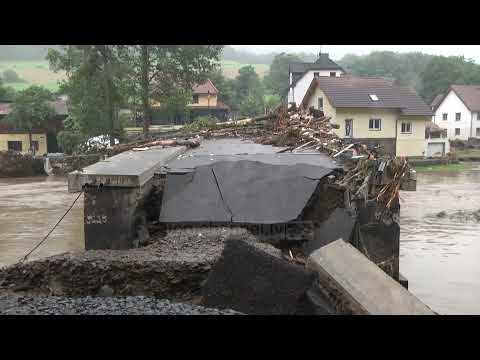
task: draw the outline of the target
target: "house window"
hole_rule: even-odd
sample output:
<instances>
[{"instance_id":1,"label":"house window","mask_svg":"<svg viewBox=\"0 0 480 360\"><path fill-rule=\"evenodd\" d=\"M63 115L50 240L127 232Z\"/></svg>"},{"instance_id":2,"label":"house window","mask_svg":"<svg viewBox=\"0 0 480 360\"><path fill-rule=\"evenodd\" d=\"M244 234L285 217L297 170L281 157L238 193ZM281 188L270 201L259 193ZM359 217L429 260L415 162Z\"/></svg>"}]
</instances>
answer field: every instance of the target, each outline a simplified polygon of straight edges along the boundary
<instances>
[{"instance_id":1,"label":"house window","mask_svg":"<svg viewBox=\"0 0 480 360\"><path fill-rule=\"evenodd\" d=\"M442 115L442 119L443 121L447 121L448 119L448 113L443 113Z\"/></svg>"},{"instance_id":2,"label":"house window","mask_svg":"<svg viewBox=\"0 0 480 360\"><path fill-rule=\"evenodd\" d=\"M330 77L336 77L336 72L330 72Z\"/></svg>"},{"instance_id":3,"label":"house window","mask_svg":"<svg viewBox=\"0 0 480 360\"><path fill-rule=\"evenodd\" d=\"M476 128L476 136L479 137L480 137L480 128Z\"/></svg>"},{"instance_id":4,"label":"house window","mask_svg":"<svg viewBox=\"0 0 480 360\"><path fill-rule=\"evenodd\" d=\"M318 108L319 110L323 110L323 98L319 97L318 100Z\"/></svg>"},{"instance_id":5,"label":"house window","mask_svg":"<svg viewBox=\"0 0 480 360\"><path fill-rule=\"evenodd\" d=\"M39 141L33 140L32 143L32 147L35 151L39 151Z\"/></svg>"},{"instance_id":6,"label":"house window","mask_svg":"<svg viewBox=\"0 0 480 360\"><path fill-rule=\"evenodd\" d=\"M381 119L370 119L369 122L369 130L373 130L377 131L381 130Z\"/></svg>"},{"instance_id":7,"label":"house window","mask_svg":"<svg viewBox=\"0 0 480 360\"><path fill-rule=\"evenodd\" d=\"M455 128L455 136L459 136L460 134L460 128Z\"/></svg>"},{"instance_id":8,"label":"house window","mask_svg":"<svg viewBox=\"0 0 480 360\"><path fill-rule=\"evenodd\" d=\"M401 133L407 134L411 134L412 130L412 123L407 123L403 122L401 125Z\"/></svg>"},{"instance_id":9,"label":"house window","mask_svg":"<svg viewBox=\"0 0 480 360\"><path fill-rule=\"evenodd\" d=\"M199 102L199 96L197 95L193 95L193 104L198 104Z\"/></svg>"},{"instance_id":10,"label":"house window","mask_svg":"<svg viewBox=\"0 0 480 360\"><path fill-rule=\"evenodd\" d=\"M319 77L319 72L314 72L314 77Z\"/></svg>"},{"instance_id":11,"label":"house window","mask_svg":"<svg viewBox=\"0 0 480 360\"><path fill-rule=\"evenodd\" d=\"M353 119L345 119L345 137L349 137L349 138L353 136Z\"/></svg>"},{"instance_id":12,"label":"house window","mask_svg":"<svg viewBox=\"0 0 480 360\"><path fill-rule=\"evenodd\" d=\"M22 150L22 141L8 141L8 150L17 151L21 152Z\"/></svg>"},{"instance_id":13,"label":"house window","mask_svg":"<svg viewBox=\"0 0 480 360\"><path fill-rule=\"evenodd\" d=\"M456 121L460 121L461 119L461 113L456 113L455 115L455 119Z\"/></svg>"}]
</instances>

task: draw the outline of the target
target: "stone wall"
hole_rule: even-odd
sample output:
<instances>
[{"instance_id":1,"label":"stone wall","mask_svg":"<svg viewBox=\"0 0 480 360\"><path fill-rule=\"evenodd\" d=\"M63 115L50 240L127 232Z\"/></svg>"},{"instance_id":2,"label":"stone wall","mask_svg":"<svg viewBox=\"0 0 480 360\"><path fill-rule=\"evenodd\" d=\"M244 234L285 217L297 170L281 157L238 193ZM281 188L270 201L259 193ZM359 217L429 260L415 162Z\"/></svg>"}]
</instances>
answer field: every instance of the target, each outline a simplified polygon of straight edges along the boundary
<instances>
[{"instance_id":1,"label":"stone wall","mask_svg":"<svg viewBox=\"0 0 480 360\"><path fill-rule=\"evenodd\" d=\"M43 162L43 158L36 158L30 155L26 154L22 154L17 152L11 151L2 151L0 154L0 177L24 177L40 175L46 175L44 171Z\"/></svg>"},{"instance_id":2,"label":"stone wall","mask_svg":"<svg viewBox=\"0 0 480 360\"><path fill-rule=\"evenodd\" d=\"M76 170L80 170L83 168L93 164L103 159L104 155L100 154L93 154L89 155L77 155L58 157L50 157L50 165L52 169L54 175L61 176L67 175L69 173Z\"/></svg>"}]
</instances>

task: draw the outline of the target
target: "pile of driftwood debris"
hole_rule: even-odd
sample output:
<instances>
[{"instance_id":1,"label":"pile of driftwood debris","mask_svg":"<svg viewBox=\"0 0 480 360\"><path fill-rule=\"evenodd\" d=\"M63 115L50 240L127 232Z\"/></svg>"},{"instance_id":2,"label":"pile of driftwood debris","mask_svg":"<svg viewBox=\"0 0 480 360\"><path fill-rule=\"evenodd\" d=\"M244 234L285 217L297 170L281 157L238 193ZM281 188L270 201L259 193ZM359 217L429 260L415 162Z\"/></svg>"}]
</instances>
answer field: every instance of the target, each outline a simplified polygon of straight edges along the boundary
<instances>
[{"instance_id":1,"label":"pile of driftwood debris","mask_svg":"<svg viewBox=\"0 0 480 360\"><path fill-rule=\"evenodd\" d=\"M399 200L399 190L414 190L414 186L409 186L411 182L416 180L406 158L389 157L369 158L363 158L358 160L355 167L350 170L341 178L336 182L339 186L349 191L351 195L351 200L376 200L377 204L377 216L380 217L389 211L397 207Z\"/></svg>"},{"instance_id":2,"label":"pile of driftwood debris","mask_svg":"<svg viewBox=\"0 0 480 360\"><path fill-rule=\"evenodd\" d=\"M287 146L289 150L295 151L314 150L325 152L329 154L335 154L344 147L344 142L334 133L333 129L338 129L338 125L330 123L330 117L324 116L323 112L312 110L306 111L294 109L289 110L285 108L279 108L272 120L272 131L255 140L260 143L278 146Z\"/></svg>"}]
</instances>

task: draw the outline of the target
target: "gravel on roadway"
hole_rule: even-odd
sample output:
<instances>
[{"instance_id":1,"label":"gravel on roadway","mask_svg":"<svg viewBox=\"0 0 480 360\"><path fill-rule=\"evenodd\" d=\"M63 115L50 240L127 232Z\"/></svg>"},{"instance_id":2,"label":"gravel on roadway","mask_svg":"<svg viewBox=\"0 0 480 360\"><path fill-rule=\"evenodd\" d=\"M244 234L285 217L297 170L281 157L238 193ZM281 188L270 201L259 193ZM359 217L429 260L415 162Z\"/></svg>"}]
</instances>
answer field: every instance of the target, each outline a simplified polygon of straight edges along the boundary
<instances>
[{"instance_id":1,"label":"gravel on roadway","mask_svg":"<svg viewBox=\"0 0 480 360\"><path fill-rule=\"evenodd\" d=\"M191 304L173 302L163 299L156 299L152 297L137 296L121 297L90 297L90 296L74 298L69 297L47 296L31 296L4 294L0 296L0 315L239 315L243 314L232 310L221 310L209 308Z\"/></svg>"}]
</instances>

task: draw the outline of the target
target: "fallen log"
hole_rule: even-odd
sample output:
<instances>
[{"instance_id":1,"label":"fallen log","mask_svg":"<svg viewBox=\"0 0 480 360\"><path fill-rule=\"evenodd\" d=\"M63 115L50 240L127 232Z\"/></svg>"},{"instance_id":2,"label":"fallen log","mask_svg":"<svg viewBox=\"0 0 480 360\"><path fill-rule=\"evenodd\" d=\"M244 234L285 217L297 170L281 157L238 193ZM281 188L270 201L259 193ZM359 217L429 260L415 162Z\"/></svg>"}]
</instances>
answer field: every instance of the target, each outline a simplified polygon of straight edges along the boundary
<instances>
[{"instance_id":1,"label":"fallen log","mask_svg":"<svg viewBox=\"0 0 480 360\"><path fill-rule=\"evenodd\" d=\"M116 146L112 149L114 154L117 154L126 151L132 150L141 146L143 149L155 146L186 146L190 148L198 147L201 143L197 140L190 140L165 139L161 140L157 140L144 143L140 142L133 143L127 144L121 144Z\"/></svg>"}]
</instances>

